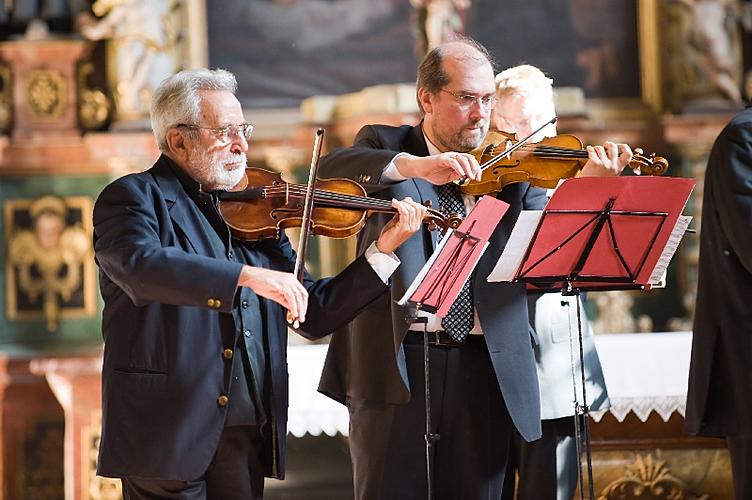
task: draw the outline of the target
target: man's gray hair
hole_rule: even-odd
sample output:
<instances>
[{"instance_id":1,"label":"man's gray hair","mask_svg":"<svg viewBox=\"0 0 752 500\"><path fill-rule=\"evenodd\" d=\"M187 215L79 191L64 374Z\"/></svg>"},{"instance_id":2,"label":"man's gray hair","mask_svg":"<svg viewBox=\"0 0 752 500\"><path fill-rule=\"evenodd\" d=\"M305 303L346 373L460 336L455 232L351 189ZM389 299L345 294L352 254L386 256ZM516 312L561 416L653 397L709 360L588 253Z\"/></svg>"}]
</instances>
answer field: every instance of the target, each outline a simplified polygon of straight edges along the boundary
<instances>
[{"instance_id":1,"label":"man's gray hair","mask_svg":"<svg viewBox=\"0 0 752 500\"><path fill-rule=\"evenodd\" d=\"M228 71L221 69L193 69L182 71L165 79L156 90L153 95L150 108L151 126L161 152L169 152L166 136L169 129L181 124L197 125L200 118L200 106L201 98L199 92L205 90L226 90L235 94L237 90L237 81L234 75ZM187 133L195 132L191 129L186 129Z\"/></svg>"}]
</instances>

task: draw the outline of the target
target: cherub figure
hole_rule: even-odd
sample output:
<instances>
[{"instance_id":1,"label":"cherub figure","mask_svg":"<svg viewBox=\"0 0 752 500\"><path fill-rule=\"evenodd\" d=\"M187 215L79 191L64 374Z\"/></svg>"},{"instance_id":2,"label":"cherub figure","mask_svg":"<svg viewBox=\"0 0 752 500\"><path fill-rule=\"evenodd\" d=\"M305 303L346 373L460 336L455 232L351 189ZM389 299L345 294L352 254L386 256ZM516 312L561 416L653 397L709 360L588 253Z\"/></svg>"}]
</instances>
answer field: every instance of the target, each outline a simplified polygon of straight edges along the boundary
<instances>
[{"instance_id":1,"label":"cherub figure","mask_svg":"<svg viewBox=\"0 0 752 500\"><path fill-rule=\"evenodd\" d=\"M79 225L66 227L68 209L63 199L52 196L45 196L34 201L28 210L33 223L31 229L21 230L12 236L9 243L8 257L11 265L18 273L18 288L27 295L31 302L35 302L42 296L42 307L49 331L56 331L61 311L58 295L64 301L70 300L72 296L82 285L82 262L91 252L90 236Z\"/></svg>"},{"instance_id":2,"label":"cherub figure","mask_svg":"<svg viewBox=\"0 0 752 500\"><path fill-rule=\"evenodd\" d=\"M151 95L151 88L173 73L175 69L169 54L178 39L178 31L172 24L172 0L96 0L92 6L93 12L102 18L95 21L90 19L82 21L81 34L86 38L92 40L110 39L114 45L117 74L116 98L118 115L122 118L140 118L148 115L148 106Z\"/></svg>"}]
</instances>

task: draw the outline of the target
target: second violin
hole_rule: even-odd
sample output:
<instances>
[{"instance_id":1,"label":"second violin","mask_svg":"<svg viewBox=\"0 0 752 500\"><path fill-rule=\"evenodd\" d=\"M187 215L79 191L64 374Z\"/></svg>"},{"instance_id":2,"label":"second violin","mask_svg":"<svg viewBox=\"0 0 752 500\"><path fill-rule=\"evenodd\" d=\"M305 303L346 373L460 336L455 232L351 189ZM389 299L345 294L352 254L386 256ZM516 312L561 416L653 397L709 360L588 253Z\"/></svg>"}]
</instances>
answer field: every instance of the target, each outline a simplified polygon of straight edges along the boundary
<instances>
[{"instance_id":1,"label":"second violin","mask_svg":"<svg viewBox=\"0 0 752 500\"><path fill-rule=\"evenodd\" d=\"M517 143L515 135L495 130L491 130L482 146L472 152L482 167L482 176L480 181L472 181L462 186L462 192L473 195L480 195L498 192L506 185L518 182L528 182L533 185L545 188L555 188L562 179L575 177L587 161L588 153L583 147L582 141L574 135L564 134L546 138L536 143L524 144L509 155L502 154ZM667 160L654 154L645 157L641 149L635 147L635 153L628 166L634 170L646 175L661 175L667 171L669 165Z\"/></svg>"}]
</instances>

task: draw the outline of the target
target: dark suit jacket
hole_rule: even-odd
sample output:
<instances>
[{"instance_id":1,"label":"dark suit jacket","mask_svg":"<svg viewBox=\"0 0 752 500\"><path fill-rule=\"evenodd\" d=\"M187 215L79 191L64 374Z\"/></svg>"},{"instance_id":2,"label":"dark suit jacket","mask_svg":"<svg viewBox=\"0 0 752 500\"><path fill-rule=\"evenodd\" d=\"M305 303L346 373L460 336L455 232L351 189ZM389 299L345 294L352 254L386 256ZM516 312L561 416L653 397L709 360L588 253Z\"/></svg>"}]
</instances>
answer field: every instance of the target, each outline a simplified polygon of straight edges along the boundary
<instances>
[{"instance_id":1,"label":"dark suit jacket","mask_svg":"<svg viewBox=\"0 0 752 500\"><path fill-rule=\"evenodd\" d=\"M98 473L110 477L132 476L180 480L194 479L204 473L212 458L223 429L227 408L218 405L218 396L229 393L232 362L223 358L223 349L234 347L237 331L231 314L241 265L214 253L200 220L203 216L176 176L173 164L163 156L149 171L120 178L105 188L94 208L94 236L96 259L100 269L100 285L105 304L103 314L104 357L102 374L103 416ZM365 260L361 258L336 277L313 282L308 276L304 282L310 294L308 316L302 327L305 336L313 338L326 335L353 317L358 308L385 294L387 288ZM272 425L271 448L266 475L283 478L288 396L286 354L287 332L284 309L273 301L261 299L262 314L268 341L268 373ZM257 263L266 268L292 272L295 256L286 237L279 238L244 245L245 261Z\"/></svg>"},{"instance_id":2,"label":"dark suit jacket","mask_svg":"<svg viewBox=\"0 0 752 500\"><path fill-rule=\"evenodd\" d=\"M393 277L391 296L382 296L364 309L346 329L336 332L331 341L319 390L342 403L348 397L398 404L406 403L411 399L402 344L408 328L405 318L408 310L393 303L400 298L431 254L433 247L430 232L424 229L406 242L396 252L402 263ZM510 184L497 197L510 204L510 208L492 235L489 247L478 264L474 284L474 299L499 385L511 417L520 434L529 441L540 437L540 413L539 392L531 342L525 289L523 285L486 282L486 278L498 260L521 210L542 208L545 203L545 191L525 184ZM410 197L419 202L430 200L434 207L439 207L435 187L419 178L382 186L378 183L383 169L399 151L421 156L429 155L420 127L367 126L358 133L353 147L337 150L320 160L321 177L347 177L363 183L370 194L386 199ZM358 251L362 253L389 216L376 215L369 219L365 228L359 234ZM357 338L348 335L347 331L358 332Z\"/></svg>"},{"instance_id":3,"label":"dark suit jacket","mask_svg":"<svg viewBox=\"0 0 752 500\"><path fill-rule=\"evenodd\" d=\"M719 135L712 149L705 175L700 242L698 290L695 314L686 414L686 428L689 433L713 436L740 435L752 436L752 322L752 108L735 116Z\"/></svg>"}]
</instances>

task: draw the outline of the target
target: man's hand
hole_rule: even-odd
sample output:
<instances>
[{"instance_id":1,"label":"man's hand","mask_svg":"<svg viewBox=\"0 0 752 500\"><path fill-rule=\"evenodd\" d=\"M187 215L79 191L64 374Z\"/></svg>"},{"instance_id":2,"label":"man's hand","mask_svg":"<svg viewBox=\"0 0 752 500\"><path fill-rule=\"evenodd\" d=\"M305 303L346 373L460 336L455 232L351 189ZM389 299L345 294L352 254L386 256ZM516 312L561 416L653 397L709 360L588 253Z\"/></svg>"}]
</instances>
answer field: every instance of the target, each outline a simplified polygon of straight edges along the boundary
<instances>
[{"instance_id":1,"label":"man's hand","mask_svg":"<svg viewBox=\"0 0 752 500\"><path fill-rule=\"evenodd\" d=\"M296 279L292 273L286 273L269 269L244 265L241 271L237 286L248 287L258 295L272 300L278 303L288 310L293 318L297 319L300 323L304 323L308 302L308 293L304 286Z\"/></svg>"},{"instance_id":2,"label":"man's hand","mask_svg":"<svg viewBox=\"0 0 752 500\"><path fill-rule=\"evenodd\" d=\"M423 220L427 213L427 208L408 197L402 201L392 200L392 205L397 211L397 215L384 226L378 239L376 242L376 246L379 251L385 253L391 253L417 231L421 228Z\"/></svg>"},{"instance_id":3,"label":"man's hand","mask_svg":"<svg viewBox=\"0 0 752 500\"><path fill-rule=\"evenodd\" d=\"M601 146L587 146L588 156L589 159L581 171L580 176L584 177L591 176L598 176L603 177L614 176L618 176L624 168L631 161L633 154L630 147L626 144L619 144L607 141Z\"/></svg>"},{"instance_id":4,"label":"man's hand","mask_svg":"<svg viewBox=\"0 0 752 500\"><path fill-rule=\"evenodd\" d=\"M480 180L481 176L480 166L474 156L468 153L446 152L435 155L424 157L409 155L402 155L396 158L394 165L402 176L409 178L421 178L435 185L442 185L455 180L466 178L473 180Z\"/></svg>"}]
</instances>

